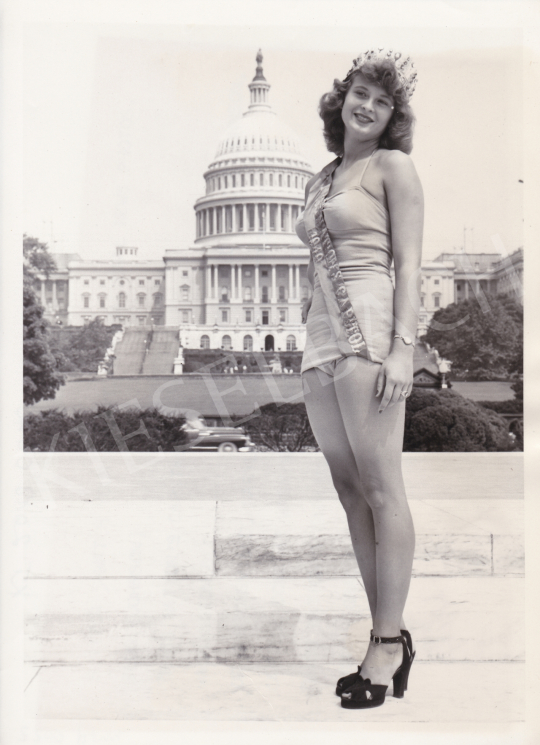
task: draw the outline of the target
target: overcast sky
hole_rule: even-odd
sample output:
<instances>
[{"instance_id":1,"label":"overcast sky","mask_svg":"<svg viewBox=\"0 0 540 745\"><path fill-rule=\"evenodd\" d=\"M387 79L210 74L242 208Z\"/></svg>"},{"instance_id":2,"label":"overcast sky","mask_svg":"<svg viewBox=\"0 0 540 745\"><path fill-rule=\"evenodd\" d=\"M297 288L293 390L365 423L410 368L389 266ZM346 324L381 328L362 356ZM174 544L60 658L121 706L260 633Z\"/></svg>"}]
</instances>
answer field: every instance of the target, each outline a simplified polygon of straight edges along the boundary
<instances>
[{"instance_id":1,"label":"overcast sky","mask_svg":"<svg viewBox=\"0 0 540 745\"><path fill-rule=\"evenodd\" d=\"M508 253L522 244L522 70L520 33L512 29L374 28L363 30L357 25L339 28L204 26L71 23L26 24L24 36L24 231L45 241L56 251L78 252L85 258L114 259L116 245L138 245L140 259L161 258L166 249L194 245L194 201L204 193L203 173L214 156L220 136L249 105L248 84L254 75L256 51L262 47L265 75L271 86L270 101L277 114L296 132L315 171L335 157L325 149L316 108L320 95L330 88L334 77L343 77L360 51L378 45L403 50L415 60L419 77L412 103L417 119L413 158L424 187L426 206L424 258L433 259L439 252L462 246L465 227L468 250L493 251L492 236L498 235Z\"/></svg>"}]
</instances>

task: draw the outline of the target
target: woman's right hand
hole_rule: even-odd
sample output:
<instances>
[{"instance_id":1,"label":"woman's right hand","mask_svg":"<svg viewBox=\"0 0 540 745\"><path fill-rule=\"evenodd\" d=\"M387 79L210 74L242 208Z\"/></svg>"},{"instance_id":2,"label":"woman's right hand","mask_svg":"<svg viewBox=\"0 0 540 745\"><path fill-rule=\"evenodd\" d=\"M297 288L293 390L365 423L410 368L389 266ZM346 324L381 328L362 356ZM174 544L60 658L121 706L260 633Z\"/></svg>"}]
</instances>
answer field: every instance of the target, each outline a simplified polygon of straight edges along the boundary
<instances>
[{"instance_id":1,"label":"woman's right hand","mask_svg":"<svg viewBox=\"0 0 540 745\"><path fill-rule=\"evenodd\" d=\"M312 302L312 296L305 301L303 306L302 308L301 319L302 323L306 323L307 322L307 318Z\"/></svg>"}]
</instances>

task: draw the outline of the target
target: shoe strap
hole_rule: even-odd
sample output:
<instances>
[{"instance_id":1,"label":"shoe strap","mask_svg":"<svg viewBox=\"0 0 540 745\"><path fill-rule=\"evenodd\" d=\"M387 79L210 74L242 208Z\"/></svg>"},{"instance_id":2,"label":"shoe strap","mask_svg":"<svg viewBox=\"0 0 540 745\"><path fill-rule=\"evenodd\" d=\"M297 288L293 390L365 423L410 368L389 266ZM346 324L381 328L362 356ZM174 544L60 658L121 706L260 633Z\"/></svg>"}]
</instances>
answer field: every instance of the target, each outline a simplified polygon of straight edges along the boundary
<instances>
[{"instance_id":1,"label":"shoe strap","mask_svg":"<svg viewBox=\"0 0 540 745\"><path fill-rule=\"evenodd\" d=\"M392 644L401 643L406 645L406 641L403 635L398 636L394 637L387 637L375 636L373 633L373 629L370 632L370 641L377 645L380 644Z\"/></svg>"}]
</instances>

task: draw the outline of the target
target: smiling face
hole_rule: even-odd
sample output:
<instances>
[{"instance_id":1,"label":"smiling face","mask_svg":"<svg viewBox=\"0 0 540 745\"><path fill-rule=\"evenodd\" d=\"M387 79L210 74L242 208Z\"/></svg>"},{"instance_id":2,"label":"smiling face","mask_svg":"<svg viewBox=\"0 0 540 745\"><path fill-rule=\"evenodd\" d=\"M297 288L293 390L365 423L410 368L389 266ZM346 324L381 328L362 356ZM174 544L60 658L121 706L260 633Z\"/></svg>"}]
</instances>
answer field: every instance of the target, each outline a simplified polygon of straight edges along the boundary
<instances>
[{"instance_id":1,"label":"smiling face","mask_svg":"<svg viewBox=\"0 0 540 745\"><path fill-rule=\"evenodd\" d=\"M345 139L352 138L356 140L378 140L384 132L392 116L394 109L394 102L391 96L380 86L370 82L360 72L354 74L352 83L346 95L342 109L342 118L345 128Z\"/></svg>"}]
</instances>

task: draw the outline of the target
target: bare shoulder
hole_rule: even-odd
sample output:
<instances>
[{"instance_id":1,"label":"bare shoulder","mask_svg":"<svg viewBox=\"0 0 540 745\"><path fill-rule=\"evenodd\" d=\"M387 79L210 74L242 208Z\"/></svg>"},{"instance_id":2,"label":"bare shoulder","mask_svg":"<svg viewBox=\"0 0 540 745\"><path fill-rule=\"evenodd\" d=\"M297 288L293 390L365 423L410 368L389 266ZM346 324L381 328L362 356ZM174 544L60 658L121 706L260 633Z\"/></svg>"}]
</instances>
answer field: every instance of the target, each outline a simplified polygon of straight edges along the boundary
<instances>
[{"instance_id":1,"label":"bare shoulder","mask_svg":"<svg viewBox=\"0 0 540 745\"><path fill-rule=\"evenodd\" d=\"M390 150L382 149L378 151L378 163L385 174L392 175L417 173L416 172L412 158L407 154L400 150Z\"/></svg>"},{"instance_id":2,"label":"bare shoulder","mask_svg":"<svg viewBox=\"0 0 540 745\"><path fill-rule=\"evenodd\" d=\"M399 150L380 150L379 166L381 170L383 181L386 189L398 188L399 189L406 188L421 192L421 183L412 159L409 155Z\"/></svg>"}]
</instances>

